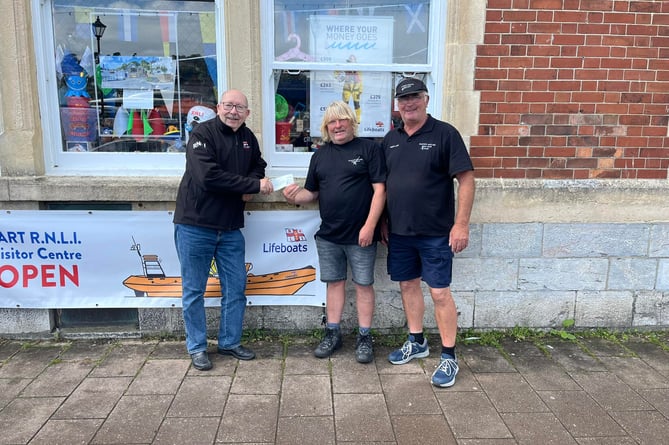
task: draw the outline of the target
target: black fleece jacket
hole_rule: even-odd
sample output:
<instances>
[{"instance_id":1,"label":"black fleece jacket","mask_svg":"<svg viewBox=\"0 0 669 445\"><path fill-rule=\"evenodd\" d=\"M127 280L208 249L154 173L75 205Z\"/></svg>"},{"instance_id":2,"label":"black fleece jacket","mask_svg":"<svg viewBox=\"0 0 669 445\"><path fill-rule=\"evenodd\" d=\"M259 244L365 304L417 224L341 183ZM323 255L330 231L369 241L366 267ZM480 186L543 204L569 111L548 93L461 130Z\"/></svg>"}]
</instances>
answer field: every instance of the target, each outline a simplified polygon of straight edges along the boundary
<instances>
[{"instance_id":1,"label":"black fleece jacket","mask_svg":"<svg viewBox=\"0 0 669 445\"><path fill-rule=\"evenodd\" d=\"M245 203L242 199L242 194L254 194L260 192L260 181L265 175L266 163L261 155L258 141L253 132L244 124L235 132L218 117L198 124L190 135L187 146L185 172L179 185L173 222L177 224L187 224L225 231L234 230L244 227L244 213Z\"/></svg>"}]
</instances>

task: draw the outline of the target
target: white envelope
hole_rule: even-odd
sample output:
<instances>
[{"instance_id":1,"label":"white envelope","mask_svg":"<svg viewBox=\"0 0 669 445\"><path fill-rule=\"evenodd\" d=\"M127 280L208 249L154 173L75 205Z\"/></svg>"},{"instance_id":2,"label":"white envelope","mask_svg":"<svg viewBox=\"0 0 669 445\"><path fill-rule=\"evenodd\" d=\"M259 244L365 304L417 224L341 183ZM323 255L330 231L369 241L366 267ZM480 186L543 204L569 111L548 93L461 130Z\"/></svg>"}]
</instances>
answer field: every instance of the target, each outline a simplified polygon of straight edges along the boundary
<instances>
[{"instance_id":1,"label":"white envelope","mask_svg":"<svg viewBox=\"0 0 669 445\"><path fill-rule=\"evenodd\" d=\"M292 174L286 174L288 175L284 175L273 178L271 178L271 181L273 185L275 191L281 190L283 188L295 182Z\"/></svg>"}]
</instances>

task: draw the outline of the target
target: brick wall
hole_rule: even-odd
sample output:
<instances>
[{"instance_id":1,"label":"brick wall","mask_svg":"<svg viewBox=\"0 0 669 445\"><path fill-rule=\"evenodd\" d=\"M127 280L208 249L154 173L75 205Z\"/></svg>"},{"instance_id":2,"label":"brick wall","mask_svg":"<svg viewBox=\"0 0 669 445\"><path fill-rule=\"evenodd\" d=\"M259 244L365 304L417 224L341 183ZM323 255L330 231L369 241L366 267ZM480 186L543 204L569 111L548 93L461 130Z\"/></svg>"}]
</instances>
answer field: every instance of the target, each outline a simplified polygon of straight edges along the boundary
<instances>
[{"instance_id":1,"label":"brick wall","mask_svg":"<svg viewBox=\"0 0 669 445\"><path fill-rule=\"evenodd\" d=\"M528 178L561 179L611 178L622 179L667 179L669 167L669 1L571 0L488 0L487 5L484 44L478 45L474 89L481 92L479 133L471 137L471 152L478 178Z\"/></svg>"}]
</instances>

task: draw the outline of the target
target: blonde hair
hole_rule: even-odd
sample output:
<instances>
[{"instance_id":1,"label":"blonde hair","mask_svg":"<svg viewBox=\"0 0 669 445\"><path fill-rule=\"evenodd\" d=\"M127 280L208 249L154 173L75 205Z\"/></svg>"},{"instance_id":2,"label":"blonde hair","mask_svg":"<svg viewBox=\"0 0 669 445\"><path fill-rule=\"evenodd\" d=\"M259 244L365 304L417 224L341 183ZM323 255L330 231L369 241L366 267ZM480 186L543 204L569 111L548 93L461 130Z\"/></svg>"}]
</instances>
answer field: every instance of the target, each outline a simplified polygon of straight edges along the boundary
<instances>
[{"instance_id":1,"label":"blonde hair","mask_svg":"<svg viewBox=\"0 0 669 445\"><path fill-rule=\"evenodd\" d=\"M358 136L358 123L354 112L349 105L342 101L333 101L326 109L323 116L320 129L323 142L330 142L331 140L330 135L327 128L327 124L333 120L344 119L350 120L354 130L354 136Z\"/></svg>"}]
</instances>

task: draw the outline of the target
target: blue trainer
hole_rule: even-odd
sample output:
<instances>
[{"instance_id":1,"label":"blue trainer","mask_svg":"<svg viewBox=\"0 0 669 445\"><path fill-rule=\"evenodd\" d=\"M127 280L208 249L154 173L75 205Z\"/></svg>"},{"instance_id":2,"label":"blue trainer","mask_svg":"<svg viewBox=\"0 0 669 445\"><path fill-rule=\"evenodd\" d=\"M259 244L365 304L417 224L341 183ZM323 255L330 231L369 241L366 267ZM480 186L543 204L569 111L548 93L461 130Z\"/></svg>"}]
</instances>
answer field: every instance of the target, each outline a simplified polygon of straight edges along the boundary
<instances>
[{"instance_id":1,"label":"blue trainer","mask_svg":"<svg viewBox=\"0 0 669 445\"><path fill-rule=\"evenodd\" d=\"M443 387L449 387L454 385L456 376L459 369L456 358L446 354L442 354L440 363L439 365L432 375L431 381L434 386Z\"/></svg>"},{"instance_id":2,"label":"blue trainer","mask_svg":"<svg viewBox=\"0 0 669 445\"><path fill-rule=\"evenodd\" d=\"M415 358L424 358L429 356L429 349L427 339L424 339L422 344L417 343L411 334L408 339L401 348L393 351L389 354L388 359L392 364L404 364Z\"/></svg>"}]
</instances>

